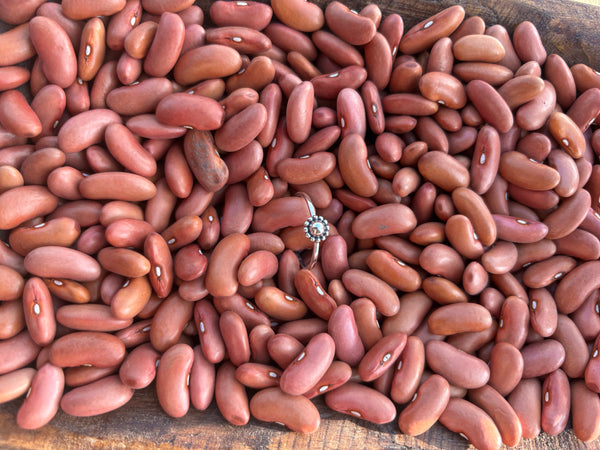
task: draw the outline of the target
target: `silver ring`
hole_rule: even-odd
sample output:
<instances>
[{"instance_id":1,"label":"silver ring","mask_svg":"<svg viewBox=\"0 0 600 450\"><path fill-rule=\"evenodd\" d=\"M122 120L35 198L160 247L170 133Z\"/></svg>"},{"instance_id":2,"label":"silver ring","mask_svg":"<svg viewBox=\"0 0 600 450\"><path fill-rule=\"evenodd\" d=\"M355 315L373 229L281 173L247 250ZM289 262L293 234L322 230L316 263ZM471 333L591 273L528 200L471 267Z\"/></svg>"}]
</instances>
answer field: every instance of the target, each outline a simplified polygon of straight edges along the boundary
<instances>
[{"instance_id":1,"label":"silver ring","mask_svg":"<svg viewBox=\"0 0 600 450\"><path fill-rule=\"evenodd\" d=\"M310 216L304 223L304 231L307 238L314 243L312 256L309 265L306 267L310 270L315 266L318 260L320 249L320 244L325 241L329 234L330 228L327 220L321 216L316 214L316 210L308 194L301 192L296 193L306 201L309 211Z\"/></svg>"}]
</instances>

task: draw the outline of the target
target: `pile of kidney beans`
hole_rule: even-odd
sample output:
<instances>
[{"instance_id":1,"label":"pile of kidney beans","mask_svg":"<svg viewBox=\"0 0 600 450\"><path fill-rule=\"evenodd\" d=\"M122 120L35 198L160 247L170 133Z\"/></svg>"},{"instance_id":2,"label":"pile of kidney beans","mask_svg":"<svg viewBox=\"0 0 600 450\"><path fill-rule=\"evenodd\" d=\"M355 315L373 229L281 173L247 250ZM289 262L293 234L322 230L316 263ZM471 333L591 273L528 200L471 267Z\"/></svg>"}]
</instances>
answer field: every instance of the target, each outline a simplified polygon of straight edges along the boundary
<instances>
[{"instance_id":1,"label":"pile of kidney beans","mask_svg":"<svg viewBox=\"0 0 600 450\"><path fill-rule=\"evenodd\" d=\"M320 395L332 410L378 424L397 421L399 432L416 437L438 422L468 439L476 448L512 447L543 432L556 436L570 423L577 439L593 442L600 434L600 169L600 129L594 121L600 112L600 74L585 64L568 65L560 55L547 53L535 24L525 20L510 32L454 5L406 30L400 14L384 15L375 3L355 12L336 0L323 6L300 0L214 1L204 11L191 0L83 0L0 2L0 20L9 26L0 35L0 240L0 357L0 404L22 397L15 423L26 430L44 427L61 410L72 416L96 416L126 405L137 389L154 388L163 411L174 418L214 402L225 420L239 426L255 420L280 423L297 432L316 432L321 414L311 399ZM315 244L304 233L310 205L300 193L306 194L331 229L314 268L309 267Z\"/></svg>"}]
</instances>

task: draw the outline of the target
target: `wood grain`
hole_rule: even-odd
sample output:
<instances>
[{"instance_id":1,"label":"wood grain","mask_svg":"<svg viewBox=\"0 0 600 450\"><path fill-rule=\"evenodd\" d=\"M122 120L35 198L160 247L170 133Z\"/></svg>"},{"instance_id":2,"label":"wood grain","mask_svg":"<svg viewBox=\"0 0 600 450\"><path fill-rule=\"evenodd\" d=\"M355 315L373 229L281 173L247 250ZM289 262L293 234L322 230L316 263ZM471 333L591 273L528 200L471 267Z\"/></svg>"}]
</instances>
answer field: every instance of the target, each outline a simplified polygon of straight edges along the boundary
<instances>
[{"instance_id":1,"label":"wood grain","mask_svg":"<svg viewBox=\"0 0 600 450\"><path fill-rule=\"evenodd\" d=\"M282 427L252 420L247 427L236 427L225 422L214 404L205 412L191 411L182 419L172 419L162 412L158 405L153 386L136 393L131 402L119 410L99 417L85 418L73 418L61 412L43 429L35 431L20 430L14 422L21 399L0 406L0 449L50 449L73 448L82 449L105 448L227 448L238 449L257 448L274 449L295 447L300 448L383 448L458 449L469 447L464 439L439 425L417 438L400 435L395 422L380 427L329 411L320 399L316 401L322 416L322 425L318 431L310 435L302 435L285 431ZM549 53L558 52L570 64L582 62L596 68L600 67L600 34L597 27L600 22L600 8L578 1L540 0L461 0L468 15L480 15L488 25L501 23L511 32L520 21L529 20L537 26ZM382 0L376 2L385 14L398 13L402 15L407 29L419 21L457 2L449 0ZM543 434L534 440L523 440L518 449L600 448L600 444L594 443L585 445L575 438L569 426L568 430L555 437ZM350 0L344 2L356 10L361 8L368 2L359 0ZM210 1L199 1L206 12ZM317 0L318 4L325 5L329 1ZM7 29L5 24L0 23L0 31Z\"/></svg>"}]
</instances>

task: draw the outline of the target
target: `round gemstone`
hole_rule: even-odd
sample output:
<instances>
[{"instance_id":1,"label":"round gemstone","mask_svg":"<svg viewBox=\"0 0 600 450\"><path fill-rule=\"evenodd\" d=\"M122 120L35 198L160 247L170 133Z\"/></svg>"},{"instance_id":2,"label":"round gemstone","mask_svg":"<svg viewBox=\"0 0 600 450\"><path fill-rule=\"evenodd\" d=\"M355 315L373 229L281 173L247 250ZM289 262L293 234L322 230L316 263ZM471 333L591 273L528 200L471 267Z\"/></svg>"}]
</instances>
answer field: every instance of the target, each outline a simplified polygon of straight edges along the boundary
<instances>
[{"instance_id":1,"label":"round gemstone","mask_svg":"<svg viewBox=\"0 0 600 450\"><path fill-rule=\"evenodd\" d=\"M323 222L318 221L313 223L310 226L310 233L316 236L320 236L324 234L325 230L325 226Z\"/></svg>"}]
</instances>

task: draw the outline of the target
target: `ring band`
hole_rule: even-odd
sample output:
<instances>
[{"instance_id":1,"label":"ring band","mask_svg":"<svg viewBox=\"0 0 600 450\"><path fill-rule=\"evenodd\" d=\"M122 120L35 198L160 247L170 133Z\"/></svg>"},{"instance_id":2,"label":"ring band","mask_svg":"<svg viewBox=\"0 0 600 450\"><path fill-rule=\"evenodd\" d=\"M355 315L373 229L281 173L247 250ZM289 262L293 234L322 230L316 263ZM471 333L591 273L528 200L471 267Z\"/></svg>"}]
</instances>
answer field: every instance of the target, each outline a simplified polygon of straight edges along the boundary
<instances>
[{"instance_id":1,"label":"ring band","mask_svg":"<svg viewBox=\"0 0 600 450\"><path fill-rule=\"evenodd\" d=\"M306 267L310 270L315 266L318 260L320 249L320 244L328 237L330 229L328 222L325 218L316 214L316 210L308 194L299 191L296 195L303 197L307 204L310 216L304 223L304 228L305 236L314 243L312 255L309 265Z\"/></svg>"}]
</instances>

